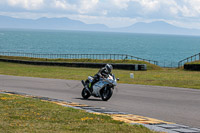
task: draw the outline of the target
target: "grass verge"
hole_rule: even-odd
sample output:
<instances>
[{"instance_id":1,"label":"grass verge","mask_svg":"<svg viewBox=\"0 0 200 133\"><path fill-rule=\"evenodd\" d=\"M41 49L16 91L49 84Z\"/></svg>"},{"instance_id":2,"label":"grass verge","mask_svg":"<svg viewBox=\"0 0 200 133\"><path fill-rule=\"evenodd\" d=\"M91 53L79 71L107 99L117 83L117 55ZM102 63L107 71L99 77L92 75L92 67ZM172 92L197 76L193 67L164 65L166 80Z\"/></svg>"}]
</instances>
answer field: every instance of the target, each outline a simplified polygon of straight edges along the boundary
<instances>
[{"instance_id":1,"label":"grass verge","mask_svg":"<svg viewBox=\"0 0 200 133\"><path fill-rule=\"evenodd\" d=\"M188 64L200 64L200 61L192 61L194 62L185 63Z\"/></svg>"},{"instance_id":2,"label":"grass verge","mask_svg":"<svg viewBox=\"0 0 200 133\"><path fill-rule=\"evenodd\" d=\"M74 62L84 62L99 63L117 63L132 64L145 64L147 65L147 69L150 70L157 70L161 69L160 67L150 63L144 61L130 60L112 60L108 59L106 60L90 59L54 59L38 58L23 57L17 56L0 56L0 58L5 59L12 59L19 60L34 61L38 61L53 62L71 62L69 63Z\"/></svg>"},{"instance_id":3,"label":"grass verge","mask_svg":"<svg viewBox=\"0 0 200 133\"><path fill-rule=\"evenodd\" d=\"M154 133L143 126L134 126L121 122L113 120L108 116L91 114L81 110L77 110L70 108L65 107L55 104L49 102L45 102L37 99L21 97L21 96L10 95L4 94L0 94L0 132L20 133L23 132L34 132L53 133L57 132L61 133L68 132L85 132L89 133L100 132L113 133L119 132L123 133L127 132L142 133Z\"/></svg>"},{"instance_id":4,"label":"grass verge","mask_svg":"<svg viewBox=\"0 0 200 133\"><path fill-rule=\"evenodd\" d=\"M113 71L113 72L116 76L120 78L119 84L120 83L139 84L148 85L169 86L174 87L178 87L191 88L200 89L200 72L196 71L186 71L182 69L162 69L158 70L138 71L114 70ZM47 66L39 66L29 65L10 63L0 62L0 74L6 75L25 76L32 77L51 78L60 79L81 80L86 79L89 75L93 75L98 72L98 69L80 68L65 67ZM130 73L134 73L134 79L130 79Z\"/></svg>"}]
</instances>

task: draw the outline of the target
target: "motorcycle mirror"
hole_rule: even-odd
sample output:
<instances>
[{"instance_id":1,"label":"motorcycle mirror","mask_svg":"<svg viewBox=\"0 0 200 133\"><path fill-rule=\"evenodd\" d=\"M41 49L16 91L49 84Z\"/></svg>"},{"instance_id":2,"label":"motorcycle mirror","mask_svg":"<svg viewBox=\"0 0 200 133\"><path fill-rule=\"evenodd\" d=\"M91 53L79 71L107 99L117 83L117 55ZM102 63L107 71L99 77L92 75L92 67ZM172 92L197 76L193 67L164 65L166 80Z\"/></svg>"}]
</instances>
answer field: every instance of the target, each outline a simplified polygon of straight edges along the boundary
<instances>
[{"instance_id":1,"label":"motorcycle mirror","mask_svg":"<svg viewBox=\"0 0 200 133\"><path fill-rule=\"evenodd\" d=\"M117 78L117 81L119 81L119 78Z\"/></svg>"}]
</instances>

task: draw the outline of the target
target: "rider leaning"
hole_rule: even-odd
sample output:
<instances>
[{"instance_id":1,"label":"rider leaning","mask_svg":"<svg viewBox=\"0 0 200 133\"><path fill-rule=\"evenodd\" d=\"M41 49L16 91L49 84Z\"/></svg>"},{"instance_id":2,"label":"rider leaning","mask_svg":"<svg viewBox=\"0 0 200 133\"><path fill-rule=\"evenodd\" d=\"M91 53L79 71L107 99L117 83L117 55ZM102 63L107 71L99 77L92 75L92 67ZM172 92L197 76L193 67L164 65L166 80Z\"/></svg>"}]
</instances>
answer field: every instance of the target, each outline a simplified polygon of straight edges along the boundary
<instances>
[{"instance_id":1,"label":"rider leaning","mask_svg":"<svg viewBox=\"0 0 200 133\"><path fill-rule=\"evenodd\" d=\"M99 81L100 77L105 78L103 77L108 77L108 75L110 75L112 71L113 68L111 64L106 64L105 67L101 68L98 73L94 75L94 78L91 84L89 84L89 88L91 88L95 83Z\"/></svg>"}]
</instances>

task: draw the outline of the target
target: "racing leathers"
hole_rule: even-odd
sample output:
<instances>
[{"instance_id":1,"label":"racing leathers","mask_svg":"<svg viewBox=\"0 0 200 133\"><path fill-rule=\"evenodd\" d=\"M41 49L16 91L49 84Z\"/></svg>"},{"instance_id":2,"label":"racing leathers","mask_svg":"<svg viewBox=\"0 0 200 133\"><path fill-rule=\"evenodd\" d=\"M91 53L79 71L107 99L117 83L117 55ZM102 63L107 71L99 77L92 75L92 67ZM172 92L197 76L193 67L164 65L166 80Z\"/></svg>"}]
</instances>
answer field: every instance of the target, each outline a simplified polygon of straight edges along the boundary
<instances>
[{"instance_id":1,"label":"racing leathers","mask_svg":"<svg viewBox=\"0 0 200 133\"><path fill-rule=\"evenodd\" d=\"M110 72L108 72L106 68L107 67L104 67L100 69L97 74L94 75L92 83L89 85L89 88L92 89L92 87L95 83L99 81L100 77L102 77L103 79L103 77L107 78L109 75L110 74L112 73Z\"/></svg>"}]
</instances>

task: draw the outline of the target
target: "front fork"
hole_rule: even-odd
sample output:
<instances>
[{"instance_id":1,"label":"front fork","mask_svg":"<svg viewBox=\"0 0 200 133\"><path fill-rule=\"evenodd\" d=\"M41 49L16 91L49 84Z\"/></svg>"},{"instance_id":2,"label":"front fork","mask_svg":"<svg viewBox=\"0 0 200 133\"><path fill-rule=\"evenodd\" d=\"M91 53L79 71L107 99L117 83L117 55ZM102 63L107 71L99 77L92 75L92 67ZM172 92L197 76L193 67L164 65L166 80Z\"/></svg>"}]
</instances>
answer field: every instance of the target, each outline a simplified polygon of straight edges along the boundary
<instances>
[{"instance_id":1,"label":"front fork","mask_svg":"<svg viewBox=\"0 0 200 133\"><path fill-rule=\"evenodd\" d=\"M105 86L103 91L106 92L107 88L110 88L114 90L114 86Z\"/></svg>"},{"instance_id":2,"label":"front fork","mask_svg":"<svg viewBox=\"0 0 200 133\"><path fill-rule=\"evenodd\" d=\"M85 89L91 94L91 92L87 86L87 85L83 80L81 81Z\"/></svg>"}]
</instances>

